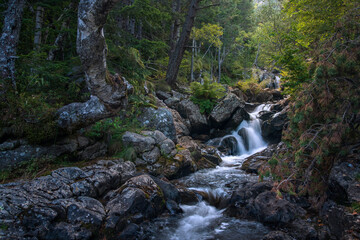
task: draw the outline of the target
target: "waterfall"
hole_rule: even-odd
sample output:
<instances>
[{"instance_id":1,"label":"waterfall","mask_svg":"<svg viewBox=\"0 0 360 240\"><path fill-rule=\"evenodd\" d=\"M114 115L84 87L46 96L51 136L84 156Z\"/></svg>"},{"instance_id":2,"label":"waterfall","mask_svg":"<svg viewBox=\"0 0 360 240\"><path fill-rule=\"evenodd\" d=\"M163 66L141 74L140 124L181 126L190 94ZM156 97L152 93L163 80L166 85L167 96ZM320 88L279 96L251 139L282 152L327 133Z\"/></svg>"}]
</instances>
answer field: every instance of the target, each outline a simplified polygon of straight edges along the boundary
<instances>
[{"instance_id":1,"label":"waterfall","mask_svg":"<svg viewBox=\"0 0 360 240\"><path fill-rule=\"evenodd\" d=\"M251 119L242 121L240 125L233 131L228 135L224 136L221 140L219 145L223 144L225 140L226 141L236 140L236 146L231 146L232 150L232 155L243 155L245 154L250 155L255 152L262 148L266 148L267 144L262 137L261 132L261 128L260 121L258 117L259 112L264 111L269 111L271 106L270 104L262 104L255 108L253 112L249 113Z\"/></svg>"},{"instance_id":2,"label":"waterfall","mask_svg":"<svg viewBox=\"0 0 360 240\"><path fill-rule=\"evenodd\" d=\"M275 76L275 89L278 89L280 86L280 77L279 76Z\"/></svg>"}]
</instances>

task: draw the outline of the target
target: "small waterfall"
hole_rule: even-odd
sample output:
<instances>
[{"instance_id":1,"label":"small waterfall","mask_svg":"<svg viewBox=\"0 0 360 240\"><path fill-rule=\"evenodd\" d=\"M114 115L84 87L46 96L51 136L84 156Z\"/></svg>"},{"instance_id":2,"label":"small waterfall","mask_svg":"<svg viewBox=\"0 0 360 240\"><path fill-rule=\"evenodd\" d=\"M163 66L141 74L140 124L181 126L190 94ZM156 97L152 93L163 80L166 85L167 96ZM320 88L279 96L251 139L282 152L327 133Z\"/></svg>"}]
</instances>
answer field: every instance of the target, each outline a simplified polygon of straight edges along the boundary
<instances>
[{"instance_id":1,"label":"small waterfall","mask_svg":"<svg viewBox=\"0 0 360 240\"><path fill-rule=\"evenodd\" d=\"M232 149L231 151L231 155L236 155L251 154L259 149L267 146L267 143L263 139L261 133L261 128L260 121L258 118L258 113L262 111L269 111L271 106L270 104L262 104L255 108L253 112L249 113L250 117L250 120L245 120L239 125L237 129L231 132L231 134L225 136L220 140L220 145L227 141L227 145L230 145Z\"/></svg>"},{"instance_id":2,"label":"small waterfall","mask_svg":"<svg viewBox=\"0 0 360 240\"><path fill-rule=\"evenodd\" d=\"M280 77L279 76L275 76L275 89L278 89L280 86Z\"/></svg>"}]
</instances>

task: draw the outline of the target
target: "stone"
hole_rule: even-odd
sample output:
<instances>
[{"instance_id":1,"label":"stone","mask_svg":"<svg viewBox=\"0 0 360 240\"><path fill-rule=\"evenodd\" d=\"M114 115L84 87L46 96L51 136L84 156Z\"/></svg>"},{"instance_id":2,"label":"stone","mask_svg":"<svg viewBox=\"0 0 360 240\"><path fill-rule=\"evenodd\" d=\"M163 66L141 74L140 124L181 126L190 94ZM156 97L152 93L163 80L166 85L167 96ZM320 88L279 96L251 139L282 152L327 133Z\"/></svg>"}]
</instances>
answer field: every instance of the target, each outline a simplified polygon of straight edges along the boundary
<instances>
[{"instance_id":1,"label":"stone","mask_svg":"<svg viewBox=\"0 0 360 240\"><path fill-rule=\"evenodd\" d=\"M269 233L261 240L292 240L294 239L287 234L281 231L273 231Z\"/></svg>"},{"instance_id":2,"label":"stone","mask_svg":"<svg viewBox=\"0 0 360 240\"><path fill-rule=\"evenodd\" d=\"M70 223L74 224L78 223L87 224L96 227L100 228L101 225L103 220L104 219L106 214L103 205L97 200L92 198L86 197L79 197L77 202L74 203L67 207L67 219Z\"/></svg>"},{"instance_id":3,"label":"stone","mask_svg":"<svg viewBox=\"0 0 360 240\"><path fill-rule=\"evenodd\" d=\"M219 126L223 129L225 129L229 128L232 130L240 125L242 121L246 120L250 120L250 116L246 111L244 108L241 108L237 109L228 121L224 126Z\"/></svg>"},{"instance_id":4,"label":"stone","mask_svg":"<svg viewBox=\"0 0 360 240\"><path fill-rule=\"evenodd\" d=\"M342 161L337 162L331 170L329 180L329 187L328 191L330 199L343 204L347 204L355 202L360 202L360 183L357 179L357 176L360 175L360 164L356 161L348 161L340 162Z\"/></svg>"},{"instance_id":5,"label":"stone","mask_svg":"<svg viewBox=\"0 0 360 240\"><path fill-rule=\"evenodd\" d=\"M256 95L255 100L256 102L263 103L270 101L273 99L273 95L270 91L264 90L261 91Z\"/></svg>"},{"instance_id":6,"label":"stone","mask_svg":"<svg viewBox=\"0 0 360 240\"><path fill-rule=\"evenodd\" d=\"M160 151L158 147L154 147L153 150L146 152L142 154L142 158L146 163L150 164L154 164L159 158L161 156Z\"/></svg>"},{"instance_id":7,"label":"stone","mask_svg":"<svg viewBox=\"0 0 360 240\"><path fill-rule=\"evenodd\" d=\"M92 235L91 231L83 227L82 228L80 224L75 225L66 223L65 222L62 222L50 227L48 231L44 237L45 240L67 239L70 240L87 240L91 239Z\"/></svg>"},{"instance_id":8,"label":"stone","mask_svg":"<svg viewBox=\"0 0 360 240\"><path fill-rule=\"evenodd\" d=\"M167 106L170 108L172 108L176 107L176 106L180 101L180 99L172 97L169 98L165 100L164 101L164 102L166 105Z\"/></svg>"},{"instance_id":9,"label":"stone","mask_svg":"<svg viewBox=\"0 0 360 240\"><path fill-rule=\"evenodd\" d=\"M287 107L280 112L275 114L268 120L263 122L261 127L262 133L263 138L268 141L271 143L278 143L281 141L282 131L288 121L287 112L289 108Z\"/></svg>"},{"instance_id":10,"label":"stone","mask_svg":"<svg viewBox=\"0 0 360 240\"><path fill-rule=\"evenodd\" d=\"M160 108L156 109L152 108L148 107L150 108L144 108L142 109L142 113L138 118L139 121L143 127L153 130L153 129L161 131L166 137L171 139L172 141L176 143L177 141L176 131L173 116L170 110L165 108Z\"/></svg>"},{"instance_id":11,"label":"stone","mask_svg":"<svg viewBox=\"0 0 360 240\"><path fill-rule=\"evenodd\" d=\"M83 103L72 103L63 107L58 110L56 114L57 118L57 123L60 128L71 132L75 130L84 126L87 126L99 120L110 116L111 114L106 108L104 104L100 101L98 97L92 95L88 101Z\"/></svg>"},{"instance_id":12,"label":"stone","mask_svg":"<svg viewBox=\"0 0 360 240\"><path fill-rule=\"evenodd\" d=\"M245 104L245 103L238 98L235 94L230 93L219 103L215 106L210 115L210 118L213 126L219 126L221 125L228 120L229 120L232 115L235 111L236 109L240 108L244 108Z\"/></svg>"},{"instance_id":13,"label":"stone","mask_svg":"<svg viewBox=\"0 0 360 240\"><path fill-rule=\"evenodd\" d=\"M227 155L235 155L241 153L239 152L240 150L238 146L238 143L235 137L231 136L230 136L223 138L218 148L219 150Z\"/></svg>"},{"instance_id":14,"label":"stone","mask_svg":"<svg viewBox=\"0 0 360 240\"><path fill-rule=\"evenodd\" d=\"M152 150L154 147L156 142L155 141L152 137L148 137L135 133L129 132L125 132L123 136L122 135L122 140L125 146L129 147L133 147L136 151L136 152L141 153Z\"/></svg>"},{"instance_id":15,"label":"stone","mask_svg":"<svg viewBox=\"0 0 360 240\"><path fill-rule=\"evenodd\" d=\"M160 148L161 154L167 156L171 155L172 151L175 149L175 145L173 141L169 139L167 139L160 144Z\"/></svg>"},{"instance_id":16,"label":"stone","mask_svg":"<svg viewBox=\"0 0 360 240\"><path fill-rule=\"evenodd\" d=\"M140 231L140 227L137 225L133 223L129 223L121 233L117 239L122 240L135 240L139 231Z\"/></svg>"},{"instance_id":17,"label":"stone","mask_svg":"<svg viewBox=\"0 0 360 240\"><path fill-rule=\"evenodd\" d=\"M248 129L242 128L238 131L238 134L242 139L244 146L246 150L249 150L249 138L247 130Z\"/></svg>"},{"instance_id":18,"label":"stone","mask_svg":"<svg viewBox=\"0 0 360 240\"><path fill-rule=\"evenodd\" d=\"M185 121L176 110L172 109L171 108L172 115L173 115L176 132L177 136L179 137L183 136L187 136L190 135L190 131L189 128L191 128L190 122L189 121Z\"/></svg>"},{"instance_id":19,"label":"stone","mask_svg":"<svg viewBox=\"0 0 360 240\"><path fill-rule=\"evenodd\" d=\"M107 151L107 146L105 142L96 142L96 143L92 145L87 147L78 154L80 159L85 160L91 160L95 159L99 157L103 157L106 155Z\"/></svg>"},{"instance_id":20,"label":"stone","mask_svg":"<svg viewBox=\"0 0 360 240\"><path fill-rule=\"evenodd\" d=\"M176 105L176 109L181 116L182 117L189 120L191 127L191 133L207 133L209 129L209 127L207 119L205 115L201 114L199 107L190 100L186 99L181 101Z\"/></svg>"},{"instance_id":21,"label":"stone","mask_svg":"<svg viewBox=\"0 0 360 240\"><path fill-rule=\"evenodd\" d=\"M145 136L149 136L153 138L154 138L156 144L159 144L168 138L160 131L156 130L154 131L142 131L141 134Z\"/></svg>"},{"instance_id":22,"label":"stone","mask_svg":"<svg viewBox=\"0 0 360 240\"><path fill-rule=\"evenodd\" d=\"M200 149L197 143L189 136L185 136L180 138L179 137L178 145L183 148L187 149L191 152L195 151L196 150Z\"/></svg>"},{"instance_id":23,"label":"stone","mask_svg":"<svg viewBox=\"0 0 360 240\"><path fill-rule=\"evenodd\" d=\"M171 96L170 94L163 91L156 91L156 95L159 99L164 101L165 100L171 97Z\"/></svg>"}]
</instances>

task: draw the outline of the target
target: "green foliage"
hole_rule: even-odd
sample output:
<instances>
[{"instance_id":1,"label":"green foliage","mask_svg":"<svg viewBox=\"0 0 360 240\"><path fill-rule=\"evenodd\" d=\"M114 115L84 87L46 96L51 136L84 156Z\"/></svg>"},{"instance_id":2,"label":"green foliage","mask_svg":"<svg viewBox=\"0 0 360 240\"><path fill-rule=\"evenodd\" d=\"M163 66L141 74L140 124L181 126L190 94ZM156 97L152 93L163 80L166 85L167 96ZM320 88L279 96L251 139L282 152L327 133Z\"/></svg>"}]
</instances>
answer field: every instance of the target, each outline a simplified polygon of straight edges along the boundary
<instances>
[{"instance_id":1,"label":"green foliage","mask_svg":"<svg viewBox=\"0 0 360 240\"><path fill-rule=\"evenodd\" d=\"M209 79L205 78L204 80L204 84L199 84L201 83L195 82L191 83L190 86L192 96L191 99L195 104L199 105L199 106L201 113L210 113L215 105L216 105L217 100L225 96L225 88L220 84L215 82L211 82Z\"/></svg>"}]
</instances>

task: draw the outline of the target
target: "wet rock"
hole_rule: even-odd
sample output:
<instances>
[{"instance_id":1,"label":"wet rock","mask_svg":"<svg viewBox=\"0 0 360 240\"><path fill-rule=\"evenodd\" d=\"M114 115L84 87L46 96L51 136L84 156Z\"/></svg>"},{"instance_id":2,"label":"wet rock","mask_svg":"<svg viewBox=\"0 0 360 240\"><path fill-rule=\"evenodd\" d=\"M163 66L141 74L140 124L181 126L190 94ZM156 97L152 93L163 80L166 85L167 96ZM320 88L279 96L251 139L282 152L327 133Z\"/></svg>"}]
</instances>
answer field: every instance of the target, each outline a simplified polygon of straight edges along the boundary
<instances>
[{"instance_id":1,"label":"wet rock","mask_svg":"<svg viewBox=\"0 0 360 240\"><path fill-rule=\"evenodd\" d=\"M249 150L249 139L250 135L249 137L247 131L245 128L243 128L238 131L238 135L241 137L244 144L245 149L248 150Z\"/></svg>"},{"instance_id":2,"label":"wet rock","mask_svg":"<svg viewBox=\"0 0 360 240\"><path fill-rule=\"evenodd\" d=\"M275 144L269 146L264 150L255 154L254 154L247 158L246 159L243 163L241 167L241 169L247 172L248 173L255 173L257 174L259 169L263 166L267 164L267 163L271 158L273 154L277 149L277 145Z\"/></svg>"},{"instance_id":3,"label":"wet rock","mask_svg":"<svg viewBox=\"0 0 360 240\"><path fill-rule=\"evenodd\" d=\"M202 113L201 115L199 107L190 100L186 99L181 101L177 104L176 109L183 118L189 120L191 127L191 133L206 133L209 129L208 123L206 118Z\"/></svg>"},{"instance_id":4,"label":"wet rock","mask_svg":"<svg viewBox=\"0 0 360 240\"><path fill-rule=\"evenodd\" d=\"M183 212L183 211L176 202L172 200L168 200L167 202L166 200L166 207L170 213L171 215L175 215Z\"/></svg>"},{"instance_id":5,"label":"wet rock","mask_svg":"<svg viewBox=\"0 0 360 240\"><path fill-rule=\"evenodd\" d=\"M261 91L256 95L255 100L256 102L263 103L270 101L273 99L273 95L270 91L264 90Z\"/></svg>"},{"instance_id":6,"label":"wet rock","mask_svg":"<svg viewBox=\"0 0 360 240\"><path fill-rule=\"evenodd\" d=\"M177 142L176 129L175 130L174 120L172 114L170 110L165 108L160 108L156 109L152 108L145 108L142 110L142 114L138 117L139 122L145 127L151 129L155 129L160 131L163 132L166 137L171 139L172 141Z\"/></svg>"},{"instance_id":7,"label":"wet rock","mask_svg":"<svg viewBox=\"0 0 360 240\"><path fill-rule=\"evenodd\" d=\"M240 108L244 108L245 104L244 102L239 99L236 95L230 93L230 94L227 95L225 99L224 99L219 103L215 106L210 115L210 117L211 121L214 126L219 126L226 122L228 120L229 120L232 115L235 111L236 109Z\"/></svg>"},{"instance_id":8,"label":"wet rock","mask_svg":"<svg viewBox=\"0 0 360 240\"><path fill-rule=\"evenodd\" d=\"M250 118L250 115L248 114L244 108L241 108L237 109L228 122L224 125L223 129L229 128L232 130L238 127L242 121L251 119Z\"/></svg>"},{"instance_id":9,"label":"wet rock","mask_svg":"<svg viewBox=\"0 0 360 240\"><path fill-rule=\"evenodd\" d=\"M178 189L172 184L169 182L153 176L150 176L158 186L159 186L163 193L165 198L169 200L173 200L177 202L180 200L180 197Z\"/></svg>"},{"instance_id":10,"label":"wet rock","mask_svg":"<svg viewBox=\"0 0 360 240\"><path fill-rule=\"evenodd\" d=\"M90 124L99 120L110 116L111 112L108 111L103 103L97 97L92 95L90 99L86 102L82 103L72 103L61 108L56 112L57 118L57 122L59 127L66 130L70 132L74 130Z\"/></svg>"},{"instance_id":11,"label":"wet rock","mask_svg":"<svg viewBox=\"0 0 360 240\"><path fill-rule=\"evenodd\" d=\"M103 220L104 219L106 214L103 205L97 200L92 198L86 197L79 197L76 202L70 205L67 209L67 221L73 224L79 223L86 224L96 227L100 228L101 225Z\"/></svg>"},{"instance_id":12,"label":"wet rock","mask_svg":"<svg viewBox=\"0 0 360 240\"><path fill-rule=\"evenodd\" d=\"M259 119L263 120L261 121L266 121L270 119L275 113L276 112L268 111L261 111L260 113L259 111L258 117L259 115Z\"/></svg>"},{"instance_id":13,"label":"wet rock","mask_svg":"<svg viewBox=\"0 0 360 240\"><path fill-rule=\"evenodd\" d=\"M296 219L289 224L288 224L287 228L289 232L289 235L298 240L318 240L318 234L316 230L311 224L311 223L301 219Z\"/></svg>"},{"instance_id":14,"label":"wet rock","mask_svg":"<svg viewBox=\"0 0 360 240\"><path fill-rule=\"evenodd\" d=\"M133 223L128 224L125 228L121 233L117 239L122 240L135 240L137 236L139 231L140 231L140 227L137 225Z\"/></svg>"},{"instance_id":15,"label":"wet rock","mask_svg":"<svg viewBox=\"0 0 360 240\"><path fill-rule=\"evenodd\" d=\"M231 136L227 136L229 137L226 137L221 141L218 149L222 152L226 154L227 155L234 155L238 154L240 150L239 151L238 143L235 137Z\"/></svg>"},{"instance_id":16,"label":"wet rock","mask_svg":"<svg viewBox=\"0 0 360 240\"><path fill-rule=\"evenodd\" d=\"M163 173L166 178L171 179L169 180L174 179L189 175L189 174L194 172L198 169L195 163L192 158L191 154L189 150L185 149L186 150L181 150L174 156L173 161L168 164L164 167Z\"/></svg>"},{"instance_id":17,"label":"wet rock","mask_svg":"<svg viewBox=\"0 0 360 240\"><path fill-rule=\"evenodd\" d=\"M284 108L281 112L275 114L268 120L263 122L261 128L262 132L262 136L268 141L272 143L277 143L281 141L282 131L285 125L288 120L287 114L288 108Z\"/></svg>"},{"instance_id":18,"label":"wet rock","mask_svg":"<svg viewBox=\"0 0 360 240\"><path fill-rule=\"evenodd\" d=\"M293 238L289 236L289 235L281 231L273 231L269 233L261 240L293 240Z\"/></svg>"},{"instance_id":19,"label":"wet rock","mask_svg":"<svg viewBox=\"0 0 360 240\"><path fill-rule=\"evenodd\" d=\"M122 140L125 146L129 146L134 148L138 153L149 151L153 149L155 145L155 140L151 137L142 136L142 135L130 132L125 132L125 133L122 138Z\"/></svg>"}]
</instances>

